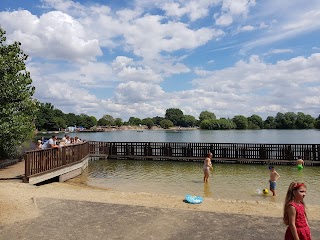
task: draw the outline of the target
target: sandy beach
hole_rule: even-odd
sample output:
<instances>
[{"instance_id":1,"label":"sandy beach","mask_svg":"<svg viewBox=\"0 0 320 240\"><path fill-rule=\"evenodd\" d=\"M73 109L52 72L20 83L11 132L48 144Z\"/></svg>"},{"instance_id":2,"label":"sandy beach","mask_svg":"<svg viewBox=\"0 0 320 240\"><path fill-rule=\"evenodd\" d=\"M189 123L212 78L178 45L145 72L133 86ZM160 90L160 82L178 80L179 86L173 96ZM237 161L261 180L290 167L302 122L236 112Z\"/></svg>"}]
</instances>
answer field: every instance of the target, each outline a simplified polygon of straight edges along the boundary
<instances>
[{"instance_id":1,"label":"sandy beach","mask_svg":"<svg viewBox=\"0 0 320 240\"><path fill-rule=\"evenodd\" d=\"M209 236L215 239L260 239L264 240L271 239L282 239L285 229L281 219L283 208L282 204L277 203L205 198L202 204L189 204L183 201L185 196L157 194L142 192L122 192L113 190L82 185L71 180L63 183L55 182L38 186L22 183L21 179L17 179L23 171L24 161L0 170L0 209L0 237L15 239L53 239L57 240L68 239L143 239L147 236L153 239L202 239ZM320 235L317 227L320 220L320 205L307 205L307 212L314 236ZM185 219L189 217L195 221L192 225ZM126 230L119 228L119 224L126 224ZM53 224L60 231L54 231ZM84 224L90 227L83 228ZM208 232L208 228L213 228ZM272 233L268 229L273 229Z\"/></svg>"},{"instance_id":2,"label":"sandy beach","mask_svg":"<svg viewBox=\"0 0 320 240\"><path fill-rule=\"evenodd\" d=\"M173 209L193 210L219 213L242 214L255 216L276 217L282 217L283 212L283 208L282 204L276 203L253 201L245 201L222 199L204 198L203 204L188 204L184 202L184 196L167 195L141 192L121 192L110 189L91 187L79 184L71 180L63 183L56 182L39 186L23 183L18 179L4 180L0 181L0 223L4 224L8 224L39 216L39 212L36 205L36 198L46 198L67 200L86 201L91 202L119 204L137 206L155 207ZM0 170L0 177L5 178L20 176L24 171L24 161ZM307 205L307 211L309 220L320 220L320 205Z\"/></svg>"},{"instance_id":3,"label":"sandy beach","mask_svg":"<svg viewBox=\"0 0 320 240\"><path fill-rule=\"evenodd\" d=\"M203 211L219 213L242 214L249 215L275 217L281 217L283 209L282 204L272 203L228 200L220 199L205 198L202 204L195 205L184 203L184 196L178 196L158 194L121 192L105 189L95 188L68 183L53 183L40 186L30 185L16 181L0 181L0 223L4 224L8 224L39 216L40 212L37 209L36 202L37 198L46 198L107 203L153 207ZM309 220L320 220L320 206L314 205L315 206L308 205L308 214Z\"/></svg>"}]
</instances>

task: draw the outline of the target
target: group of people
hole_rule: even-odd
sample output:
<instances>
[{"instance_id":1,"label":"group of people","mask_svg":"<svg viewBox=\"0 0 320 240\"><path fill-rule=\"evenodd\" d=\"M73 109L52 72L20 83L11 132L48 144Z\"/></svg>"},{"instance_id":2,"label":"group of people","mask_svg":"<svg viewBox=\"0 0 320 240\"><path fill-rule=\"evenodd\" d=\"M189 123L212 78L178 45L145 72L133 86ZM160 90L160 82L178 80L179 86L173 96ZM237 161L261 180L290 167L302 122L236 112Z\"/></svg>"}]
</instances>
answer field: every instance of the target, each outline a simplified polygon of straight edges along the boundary
<instances>
[{"instance_id":1,"label":"group of people","mask_svg":"<svg viewBox=\"0 0 320 240\"><path fill-rule=\"evenodd\" d=\"M285 233L285 240L311 240L311 234L309 225L306 214L305 209L304 197L306 196L306 186L304 183L292 182L289 186L287 192L284 205L283 222L288 226ZM275 197L277 192L275 192L276 186L276 182L280 177L280 176L272 165L269 167L270 173L270 177L269 181L270 185L270 190ZM204 161L203 171L204 173L204 182L207 183L208 181L210 172L213 168L211 160L213 155L210 151ZM296 164L300 171L304 166L304 162L302 157L298 157Z\"/></svg>"},{"instance_id":2,"label":"group of people","mask_svg":"<svg viewBox=\"0 0 320 240\"><path fill-rule=\"evenodd\" d=\"M37 142L36 149L40 149L57 148L62 147L67 145L80 143L83 141L77 137L79 136L77 136L73 137L75 138L68 136L70 135L66 135L59 141L58 142L58 137L55 135L53 135L50 139L46 141L42 140L39 139Z\"/></svg>"}]
</instances>

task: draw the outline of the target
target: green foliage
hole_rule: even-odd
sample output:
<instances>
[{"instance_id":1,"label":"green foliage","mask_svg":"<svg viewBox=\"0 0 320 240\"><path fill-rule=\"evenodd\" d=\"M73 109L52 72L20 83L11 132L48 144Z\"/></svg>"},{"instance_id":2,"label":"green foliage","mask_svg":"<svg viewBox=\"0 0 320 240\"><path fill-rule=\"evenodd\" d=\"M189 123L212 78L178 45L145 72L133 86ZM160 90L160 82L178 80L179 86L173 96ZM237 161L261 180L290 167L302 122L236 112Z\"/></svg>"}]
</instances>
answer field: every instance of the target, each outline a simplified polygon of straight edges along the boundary
<instances>
[{"instance_id":1,"label":"green foliage","mask_svg":"<svg viewBox=\"0 0 320 240\"><path fill-rule=\"evenodd\" d=\"M107 114L102 117L106 120L106 125L111 126L115 125L114 124L114 118L110 115Z\"/></svg>"},{"instance_id":2,"label":"green foliage","mask_svg":"<svg viewBox=\"0 0 320 240\"><path fill-rule=\"evenodd\" d=\"M136 117L130 117L128 123L130 124L128 125L137 126L141 124L141 119Z\"/></svg>"},{"instance_id":3,"label":"green foliage","mask_svg":"<svg viewBox=\"0 0 320 240\"><path fill-rule=\"evenodd\" d=\"M252 116L247 118L248 120L248 128L251 129L262 129L263 127L263 121L261 117L255 114L253 115Z\"/></svg>"},{"instance_id":4,"label":"green foliage","mask_svg":"<svg viewBox=\"0 0 320 240\"><path fill-rule=\"evenodd\" d=\"M100 118L97 122L97 125L102 126L107 126L108 125L108 121L104 118Z\"/></svg>"},{"instance_id":5,"label":"green foliage","mask_svg":"<svg viewBox=\"0 0 320 240\"><path fill-rule=\"evenodd\" d=\"M238 115L233 118L233 122L235 123L236 127L236 129L247 129L248 127L248 121L246 117L241 115Z\"/></svg>"},{"instance_id":6,"label":"green foliage","mask_svg":"<svg viewBox=\"0 0 320 240\"><path fill-rule=\"evenodd\" d=\"M320 129L320 114L315 120L315 128Z\"/></svg>"},{"instance_id":7,"label":"green foliage","mask_svg":"<svg viewBox=\"0 0 320 240\"><path fill-rule=\"evenodd\" d=\"M173 122L167 119L163 119L162 121L161 119L160 126L164 129L169 129L169 128L174 126Z\"/></svg>"},{"instance_id":8,"label":"green foliage","mask_svg":"<svg viewBox=\"0 0 320 240\"><path fill-rule=\"evenodd\" d=\"M274 129L276 128L275 117L271 116L268 116L264 122L264 125L263 125L265 129Z\"/></svg>"},{"instance_id":9,"label":"green foliage","mask_svg":"<svg viewBox=\"0 0 320 240\"><path fill-rule=\"evenodd\" d=\"M237 126L235 124L232 120L228 119L222 118L220 119L207 119L203 120L200 124L200 128L202 129L213 130L222 130L233 129Z\"/></svg>"},{"instance_id":10,"label":"green foliage","mask_svg":"<svg viewBox=\"0 0 320 240\"><path fill-rule=\"evenodd\" d=\"M184 115L180 123L181 126L184 127L194 127L197 121L197 120L194 116L188 115Z\"/></svg>"},{"instance_id":11,"label":"green foliage","mask_svg":"<svg viewBox=\"0 0 320 240\"><path fill-rule=\"evenodd\" d=\"M154 125L154 123L152 119L152 118L149 117L149 118L142 119L142 125L145 125L149 128L147 129L151 129Z\"/></svg>"},{"instance_id":12,"label":"green foliage","mask_svg":"<svg viewBox=\"0 0 320 240\"><path fill-rule=\"evenodd\" d=\"M211 112L207 111L202 111L199 116L200 123L201 122L204 120L215 120L216 118L215 114Z\"/></svg>"},{"instance_id":13,"label":"green foliage","mask_svg":"<svg viewBox=\"0 0 320 240\"><path fill-rule=\"evenodd\" d=\"M19 146L27 140L32 138L35 130L34 122L35 114L37 110L37 102L32 97L35 90L33 86L31 86L32 80L28 71L26 71L25 61L27 60L27 56L20 48L20 42L15 42L9 45L6 44L5 31L0 28L0 108L0 158L13 157L17 155Z\"/></svg>"},{"instance_id":14,"label":"green foliage","mask_svg":"<svg viewBox=\"0 0 320 240\"><path fill-rule=\"evenodd\" d=\"M305 115L304 113L300 112L298 112L296 122L296 124L295 124L298 129L311 129L315 127L315 119L310 115Z\"/></svg>"},{"instance_id":15,"label":"green foliage","mask_svg":"<svg viewBox=\"0 0 320 240\"><path fill-rule=\"evenodd\" d=\"M178 126L181 125L183 118L184 114L183 113L180 109L174 108L171 108L167 109L165 114L165 118L169 120L173 123L174 126Z\"/></svg>"},{"instance_id":16,"label":"green foliage","mask_svg":"<svg viewBox=\"0 0 320 240\"><path fill-rule=\"evenodd\" d=\"M121 118L116 118L114 121L114 125L119 127L123 125L123 122Z\"/></svg>"},{"instance_id":17,"label":"green foliage","mask_svg":"<svg viewBox=\"0 0 320 240\"><path fill-rule=\"evenodd\" d=\"M236 127L235 123L231 120L230 119L220 118L219 121L220 129L223 130L235 129Z\"/></svg>"},{"instance_id":18,"label":"green foliage","mask_svg":"<svg viewBox=\"0 0 320 240\"><path fill-rule=\"evenodd\" d=\"M157 116L155 117L153 117L152 120L153 121L155 125L160 125L160 122L165 119L165 118Z\"/></svg>"},{"instance_id":19,"label":"green foliage","mask_svg":"<svg viewBox=\"0 0 320 240\"><path fill-rule=\"evenodd\" d=\"M97 119L93 116L89 116L85 114L82 114L80 115L82 119L82 125L79 126L81 126L87 129L93 128L92 127L97 125Z\"/></svg>"}]
</instances>

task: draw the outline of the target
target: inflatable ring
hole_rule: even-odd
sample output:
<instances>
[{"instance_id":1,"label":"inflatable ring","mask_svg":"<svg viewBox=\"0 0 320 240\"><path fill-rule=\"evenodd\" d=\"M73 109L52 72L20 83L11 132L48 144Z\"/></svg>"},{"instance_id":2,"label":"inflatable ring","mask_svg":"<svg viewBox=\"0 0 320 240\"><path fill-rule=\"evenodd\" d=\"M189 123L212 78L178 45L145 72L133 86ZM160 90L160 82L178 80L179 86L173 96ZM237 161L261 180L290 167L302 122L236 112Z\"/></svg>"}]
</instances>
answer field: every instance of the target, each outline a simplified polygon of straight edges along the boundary
<instances>
[{"instance_id":1,"label":"inflatable ring","mask_svg":"<svg viewBox=\"0 0 320 240\"><path fill-rule=\"evenodd\" d=\"M203 198L200 196L196 196L188 194L185 196L185 201L192 204L199 204L203 202Z\"/></svg>"}]
</instances>

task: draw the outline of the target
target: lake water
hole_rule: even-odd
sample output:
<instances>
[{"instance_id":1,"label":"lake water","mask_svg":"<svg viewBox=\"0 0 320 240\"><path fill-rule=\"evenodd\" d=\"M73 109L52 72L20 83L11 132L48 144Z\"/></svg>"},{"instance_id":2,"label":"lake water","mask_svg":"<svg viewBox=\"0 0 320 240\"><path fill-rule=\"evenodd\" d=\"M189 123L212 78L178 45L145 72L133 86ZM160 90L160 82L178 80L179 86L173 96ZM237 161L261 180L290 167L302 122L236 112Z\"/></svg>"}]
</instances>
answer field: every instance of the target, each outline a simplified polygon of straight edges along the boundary
<instances>
[{"instance_id":1,"label":"lake water","mask_svg":"<svg viewBox=\"0 0 320 240\"><path fill-rule=\"evenodd\" d=\"M219 164L214 164L214 169L211 173L209 183L203 184L203 178L202 163L198 162L149 161L123 160L95 160L90 162L89 166L83 175L72 180L73 181L92 186L112 189L114 190L128 192L143 192L185 196L186 194L199 195L206 197L217 199L260 201L283 203L288 186L293 181L305 182L308 186L306 200L307 204L319 205L320 193L319 181L320 177L320 167L307 167L302 170L298 170L295 166L276 166L276 170L281 176L277 184L277 197L272 197L270 192L268 196L262 195L262 189L266 188L269 189L269 173L268 166L264 165Z\"/></svg>"},{"instance_id":2,"label":"lake water","mask_svg":"<svg viewBox=\"0 0 320 240\"><path fill-rule=\"evenodd\" d=\"M141 132L134 130L127 130L125 131L95 132L86 133L88 132L71 133L68 135L73 136L77 135L82 139L95 141L118 142L196 142L219 143L251 143L290 144L320 144L320 130L223 130L183 130L179 131L167 130L144 130ZM64 134L60 134L59 137L63 137Z\"/></svg>"},{"instance_id":3,"label":"lake water","mask_svg":"<svg viewBox=\"0 0 320 240\"><path fill-rule=\"evenodd\" d=\"M301 181L307 183L308 189L306 200L308 204L319 204L320 194L320 167L307 167L301 171L292 166L276 166L277 170L281 176L278 182L277 188L278 196L274 197L262 195L261 190L269 187L269 169L264 165L218 164L214 164L214 169L211 173L209 184L203 184L202 163L190 162L174 162L119 160L96 160L91 162L85 173L73 180L92 186L97 186L121 191L158 193L180 195L190 194L219 199L231 199L274 202L283 203L288 186L293 181ZM127 131L119 131L88 133L82 132L68 134L72 136L78 135L81 139L96 141L115 142L197 142L220 143L262 143L285 144L320 144L320 131L316 130L229 130L225 131L193 130L174 131L170 130L143 130L143 132L131 130ZM63 133L58 136L63 138Z\"/></svg>"}]
</instances>

